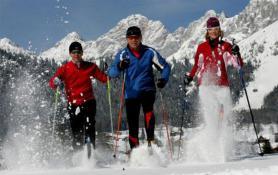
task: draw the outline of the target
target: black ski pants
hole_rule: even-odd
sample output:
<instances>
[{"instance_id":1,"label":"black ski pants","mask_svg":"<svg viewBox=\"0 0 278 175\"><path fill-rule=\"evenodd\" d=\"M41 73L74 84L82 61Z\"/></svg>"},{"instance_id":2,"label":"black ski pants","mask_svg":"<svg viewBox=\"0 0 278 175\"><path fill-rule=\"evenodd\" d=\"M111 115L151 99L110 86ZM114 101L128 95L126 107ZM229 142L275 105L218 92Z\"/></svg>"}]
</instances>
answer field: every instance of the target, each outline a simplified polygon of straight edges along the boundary
<instances>
[{"instance_id":1,"label":"black ski pants","mask_svg":"<svg viewBox=\"0 0 278 175\"><path fill-rule=\"evenodd\" d=\"M68 112L70 117L70 121L73 137L73 147L76 151L80 149L84 146L85 142L85 138L90 138L91 142L94 148L95 146L95 122L96 106L96 102L94 99L88 101L83 104L78 106L68 104Z\"/></svg>"},{"instance_id":2,"label":"black ski pants","mask_svg":"<svg viewBox=\"0 0 278 175\"><path fill-rule=\"evenodd\" d=\"M153 91L149 91L147 92L143 92L138 98L132 99L127 99L125 100L126 106L126 111L129 130L129 141L131 149L139 145L138 132L139 134L139 118L141 106L142 106L144 115L145 123L145 128L147 135L147 140L149 141L154 140L155 119L154 113L153 111L153 107L155 100L155 92Z\"/></svg>"}]
</instances>

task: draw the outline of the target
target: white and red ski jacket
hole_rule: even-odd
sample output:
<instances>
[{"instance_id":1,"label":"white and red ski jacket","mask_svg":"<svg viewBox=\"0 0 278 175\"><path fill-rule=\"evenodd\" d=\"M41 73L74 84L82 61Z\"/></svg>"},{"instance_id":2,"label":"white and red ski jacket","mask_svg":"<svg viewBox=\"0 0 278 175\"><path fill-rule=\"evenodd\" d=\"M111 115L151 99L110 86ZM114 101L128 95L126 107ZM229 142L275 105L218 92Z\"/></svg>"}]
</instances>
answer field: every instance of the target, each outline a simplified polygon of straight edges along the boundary
<instances>
[{"instance_id":1,"label":"white and red ski jacket","mask_svg":"<svg viewBox=\"0 0 278 175\"><path fill-rule=\"evenodd\" d=\"M223 41L214 41L218 43L214 43L215 47L213 49L210 45L209 41L207 40L199 45L196 53L194 59L195 60L194 65L189 75L189 76L193 78L197 72L198 81L198 85L212 85L225 86L229 86L229 83L227 73L227 69L226 69L228 65L233 65L234 67L239 69L243 64L242 58L239 57L239 60L236 59L238 58L231 53L232 46L229 42Z\"/></svg>"}]
</instances>

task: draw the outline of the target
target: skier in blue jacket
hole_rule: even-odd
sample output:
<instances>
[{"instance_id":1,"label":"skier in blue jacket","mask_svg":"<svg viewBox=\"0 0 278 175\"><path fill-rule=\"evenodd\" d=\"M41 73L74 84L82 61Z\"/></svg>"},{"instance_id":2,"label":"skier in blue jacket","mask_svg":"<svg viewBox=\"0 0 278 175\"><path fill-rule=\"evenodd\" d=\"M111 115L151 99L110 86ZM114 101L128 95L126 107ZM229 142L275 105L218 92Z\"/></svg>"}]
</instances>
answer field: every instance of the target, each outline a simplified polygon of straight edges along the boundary
<instances>
[{"instance_id":1,"label":"skier in blue jacket","mask_svg":"<svg viewBox=\"0 0 278 175\"><path fill-rule=\"evenodd\" d=\"M142 36L140 28L133 26L128 28L126 33L127 45L124 49L120 50L116 56L114 61L109 70L108 73L111 78L121 76L121 72L123 72L125 77L125 99L127 119L129 128L129 141L131 149L139 145L138 135L139 129L139 119L140 109L142 105L145 121L145 126L149 147L154 139L155 118L153 110L153 106L155 101L156 87L161 88L165 86L168 81L170 73L170 66L165 60L157 51L152 48L142 44ZM153 65L160 71L161 77L155 83L155 79L153 71Z\"/></svg>"}]
</instances>

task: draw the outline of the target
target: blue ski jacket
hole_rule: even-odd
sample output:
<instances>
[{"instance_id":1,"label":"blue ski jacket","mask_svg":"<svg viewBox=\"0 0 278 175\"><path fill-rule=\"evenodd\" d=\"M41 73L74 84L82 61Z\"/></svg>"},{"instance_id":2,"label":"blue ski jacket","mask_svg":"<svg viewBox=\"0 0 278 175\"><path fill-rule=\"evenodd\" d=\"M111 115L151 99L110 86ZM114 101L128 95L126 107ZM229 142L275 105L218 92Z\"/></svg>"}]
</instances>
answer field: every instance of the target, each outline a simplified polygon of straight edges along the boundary
<instances>
[{"instance_id":1,"label":"blue ski jacket","mask_svg":"<svg viewBox=\"0 0 278 175\"><path fill-rule=\"evenodd\" d=\"M159 70L161 74L161 78L165 79L166 82L168 82L171 69L169 65L161 55L157 51L150 47L141 44L140 54L140 58L135 57L131 50L127 47L118 52L115 57L114 61L108 71L108 75L113 78L121 75L121 71L118 66L121 60L125 59L129 59L130 63L128 68L124 70L125 82L125 98L127 99L138 98L142 92L151 91L156 91L155 80L153 70L153 66Z\"/></svg>"}]
</instances>

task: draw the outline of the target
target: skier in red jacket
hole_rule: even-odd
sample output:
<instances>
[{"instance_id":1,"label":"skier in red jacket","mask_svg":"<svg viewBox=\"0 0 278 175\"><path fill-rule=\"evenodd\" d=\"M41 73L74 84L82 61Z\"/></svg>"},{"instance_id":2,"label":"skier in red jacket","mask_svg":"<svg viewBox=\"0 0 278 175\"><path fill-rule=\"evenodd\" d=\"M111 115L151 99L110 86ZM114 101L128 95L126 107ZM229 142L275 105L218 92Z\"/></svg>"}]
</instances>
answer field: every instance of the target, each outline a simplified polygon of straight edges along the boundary
<instances>
[{"instance_id":1,"label":"skier in red jacket","mask_svg":"<svg viewBox=\"0 0 278 175\"><path fill-rule=\"evenodd\" d=\"M81 44L78 42L71 42L69 49L69 53L72 59L60 67L59 67L54 76L50 79L49 84L52 89L56 89L62 82L64 85L68 103L67 107L70 118L70 122L73 135L73 149L80 149L84 145L85 141L89 138L95 149L95 122L96 106L96 102L93 91L92 84L92 79L95 78L103 83L107 83L107 75L99 69L95 63L87 62L82 59L83 51Z\"/></svg>"},{"instance_id":2,"label":"skier in red jacket","mask_svg":"<svg viewBox=\"0 0 278 175\"><path fill-rule=\"evenodd\" d=\"M210 151L203 152L199 151L199 156L204 160L210 161L213 156L223 160L227 152L231 148L227 148L232 145L231 138L226 139L231 136L231 127L233 123L232 109L232 105L227 72L227 66L232 65L236 68L240 68L243 64L238 45L232 45L228 42L223 40L223 33L221 30L219 20L215 17L210 17L207 21L207 26L206 41L198 45L196 54L194 58L195 62L191 72L185 75L184 83L187 85L193 80L194 76L197 76L198 80L201 111L205 122L203 133L201 132L198 138L193 138L196 140L192 144L192 149L203 150L208 150ZM224 144L220 143L214 139L216 138L225 142Z\"/></svg>"},{"instance_id":3,"label":"skier in red jacket","mask_svg":"<svg viewBox=\"0 0 278 175\"><path fill-rule=\"evenodd\" d=\"M195 62L193 67L189 75L186 75L185 83L190 83L193 79L197 72L198 74L198 85L204 84L207 85L230 86L229 85L227 73L227 68L226 70L228 64L232 64L235 68L244 65L237 45L233 46L228 42L222 40L223 34L220 28L219 20L215 17L210 17L207 22L207 26L206 41L202 43L198 46L197 51L194 58ZM237 63L239 59L239 64ZM237 61L237 57L239 58Z\"/></svg>"}]
</instances>

